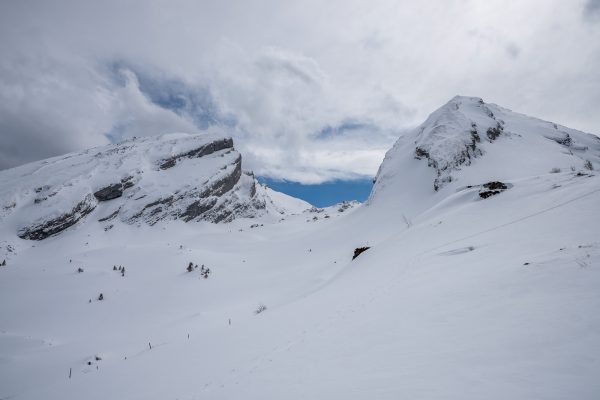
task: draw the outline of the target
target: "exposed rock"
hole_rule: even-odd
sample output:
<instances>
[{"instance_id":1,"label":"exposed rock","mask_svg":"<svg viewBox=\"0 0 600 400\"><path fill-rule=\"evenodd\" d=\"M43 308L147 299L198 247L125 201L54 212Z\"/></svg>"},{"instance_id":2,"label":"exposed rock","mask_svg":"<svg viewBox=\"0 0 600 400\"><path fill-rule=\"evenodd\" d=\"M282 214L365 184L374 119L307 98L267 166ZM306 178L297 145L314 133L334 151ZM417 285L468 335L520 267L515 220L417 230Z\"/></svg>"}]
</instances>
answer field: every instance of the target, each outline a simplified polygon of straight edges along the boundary
<instances>
[{"instance_id":1,"label":"exposed rock","mask_svg":"<svg viewBox=\"0 0 600 400\"><path fill-rule=\"evenodd\" d=\"M415 152L415 157L416 159L429 158L429 153L425 150L419 147L416 147Z\"/></svg>"},{"instance_id":2,"label":"exposed rock","mask_svg":"<svg viewBox=\"0 0 600 400\"><path fill-rule=\"evenodd\" d=\"M204 198L195 201L188 206L184 213L180 214L182 219L187 222L192 220L198 217L208 211L216 204L217 200L216 198Z\"/></svg>"},{"instance_id":3,"label":"exposed rock","mask_svg":"<svg viewBox=\"0 0 600 400\"><path fill-rule=\"evenodd\" d=\"M61 232L76 223L88 214L93 211L97 204L91 195L87 195L84 200L78 203L71 211L56 218L51 219L39 222L33 225L23 228L18 232L18 236L23 239L40 240L44 239L50 236Z\"/></svg>"},{"instance_id":4,"label":"exposed rock","mask_svg":"<svg viewBox=\"0 0 600 400\"><path fill-rule=\"evenodd\" d=\"M494 127L490 127L486 132L487 137L492 141L496 140L502 133L503 131L503 126L499 123Z\"/></svg>"},{"instance_id":5,"label":"exposed rock","mask_svg":"<svg viewBox=\"0 0 600 400\"><path fill-rule=\"evenodd\" d=\"M99 222L105 222L114 219L118 214L120 210L120 208L119 208L112 213L105 217L98 219Z\"/></svg>"},{"instance_id":6,"label":"exposed rock","mask_svg":"<svg viewBox=\"0 0 600 400\"><path fill-rule=\"evenodd\" d=\"M117 183L116 184L112 184L99 190L94 192L94 196L100 201L106 201L114 199L122 196L123 192L123 183Z\"/></svg>"},{"instance_id":7,"label":"exposed rock","mask_svg":"<svg viewBox=\"0 0 600 400\"><path fill-rule=\"evenodd\" d=\"M207 144L197 148L181 154L176 155L160 161L160 169L166 169L174 167L178 161L184 158L197 158L205 156L224 149L233 148L233 140L230 138L226 138L211 142Z\"/></svg>"},{"instance_id":8,"label":"exposed rock","mask_svg":"<svg viewBox=\"0 0 600 400\"><path fill-rule=\"evenodd\" d=\"M485 188L491 190L504 190L508 188L506 184L502 182L496 181L492 181L481 185Z\"/></svg>"},{"instance_id":9,"label":"exposed rock","mask_svg":"<svg viewBox=\"0 0 600 400\"><path fill-rule=\"evenodd\" d=\"M570 147L573 143L571 136L567 133L566 133L564 137L552 138L549 139L553 140L559 144L568 147Z\"/></svg>"},{"instance_id":10,"label":"exposed rock","mask_svg":"<svg viewBox=\"0 0 600 400\"><path fill-rule=\"evenodd\" d=\"M355 200L351 201L341 201L343 202L337 204L336 206L338 207L337 210L339 212L344 212L349 209L351 209L359 205L360 203Z\"/></svg>"},{"instance_id":11,"label":"exposed rock","mask_svg":"<svg viewBox=\"0 0 600 400\"><path fill-rule=\"evenodd\" d=\"M123 190L133 187L135 183L134 182L134 178L133 176L129 176L120 180L123 188Z\"/></svg>"}]
</instances>

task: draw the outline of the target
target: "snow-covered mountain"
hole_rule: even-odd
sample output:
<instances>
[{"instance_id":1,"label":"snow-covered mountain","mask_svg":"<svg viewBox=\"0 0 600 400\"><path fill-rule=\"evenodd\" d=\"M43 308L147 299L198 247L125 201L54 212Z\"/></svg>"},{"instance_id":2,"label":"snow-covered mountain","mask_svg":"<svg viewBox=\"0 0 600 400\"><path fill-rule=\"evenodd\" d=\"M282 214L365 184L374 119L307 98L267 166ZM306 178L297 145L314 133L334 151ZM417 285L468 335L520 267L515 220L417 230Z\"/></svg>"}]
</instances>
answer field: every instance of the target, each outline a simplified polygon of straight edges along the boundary
<instances>
[{"instance_id":1,"label":"snow-covered mountain","mask_svg":"<svg viewBox=\"0 0 600 400\"><path fill-rule=\"evenodd\" d=\"M0 189L0 223L15 230L20 238L40 240L61 232L73 225L85 222L100 224L105 231L111 229L115 220L129 224L152 224L165 220L226 222L238 217L255 217L270 213L277 215L300 211L311 206L307 203L279 193L272 199L268 189L259 186L251 172L242 172L241 155L234 149L232 139L214 135L169 134L156 137L134 139L119 144L102 147L37 162L0 172Z\"/></svg>"},{"instance_id":2,"label":"snow-covered mountain","mask_svg":"<svg viewBox=\"0 0 600 400\"><path fill-rule=\"evenodd\" d=\"M408 215L424 210L457 190L480 188L482 184L492 181L511 181L550 173L588 171L600 166L600 137L514 112L496 105L484 103L482 98L457 96L429 116L425 122L399 139L386 156L379 170L369 203L386 202L401 206Z\"/></svg>"},{"instance_id":3,"label":"snow-covered mountain","mask_svg":"<svg viewBox=\"0 0 600 400\"><path fill-rule=\"evenodd\" d=\"M97 149L80 155L82 164L57 158L0 173L3 200L16 203L4 212L0 233L0 288L0 398L29 399L338 399L597 399L600 392L600 223L600 141L597 137L506 110L476 98L456 97L431 115L424 124L400 138L382 164L369 200L363 207L353 203L299 212L306 205L256 184L242 173L232 189L216 196L215 210L233 210L217 225L212 217L187 224L182 216L196 197L174 201L161 211L144 213L129 223L148 204L173 192L185 193L236 177L237 153L226 148L200 158L175 157L196 148L197 137L181 136L158 138L164 149L149 145L133 159L112 157L107 169L94 159ZM69 229L38 242L17 237L21 228L52 212L51 204L72 202L55 215L62 215L88 194L95 209ZM122 191L121 197L103 202L93 195L102 189L111 198L112 184ZM113 221L96 221L119 209ZM29 210L44 210L29 217ZM166 216L154 224L156 215Z\"/></svg>"}]
</instances>

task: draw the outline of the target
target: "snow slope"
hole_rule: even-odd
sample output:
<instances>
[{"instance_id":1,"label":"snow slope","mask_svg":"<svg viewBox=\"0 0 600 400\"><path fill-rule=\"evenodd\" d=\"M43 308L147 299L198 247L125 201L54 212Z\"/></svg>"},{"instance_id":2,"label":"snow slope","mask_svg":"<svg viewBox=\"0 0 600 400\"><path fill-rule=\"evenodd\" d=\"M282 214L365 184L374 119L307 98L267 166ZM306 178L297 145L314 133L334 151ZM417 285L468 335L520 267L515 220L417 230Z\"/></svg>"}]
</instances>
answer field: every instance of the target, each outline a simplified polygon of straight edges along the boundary
<instances>
[{"instance_id":1,"label":"snow slope","mask_svg":"<svg viewBox=\"0 0 600 400\"><path fill-rule=\"evenodd\" d=\"M226 224L164 220L154 225L117 223L107 232L98 224L85 224L38 242L19 239L12 230L3 230L0 250L7 254L7 265L0 268L0 398L31 399L277 399L399 399L597 399L600 392L600 289L600 177L583 165L588 158L596 169L598 154L595 137L486 105L504 124L503 133L490 143L481 135L477 157L441 170L442 160L459 161L471 119L485 130L478 99L455 98L459 108L434 113L423 126L437 126L435 134L426 129L404 136L386 156L368 205L314 209L276 219L269 213L251 219L237 218ZM483 199L478 185L497 179L507 184L507 189ZM544 137L554 130L567 132L573 141L569 147ZM211 268L207 279L195 268L187 272L189 262ZM352 261L353 250L361 245L372 247ZM430 155L417 160L415 146L421 146ZM126 267L125 276L112 268Z\"/></svg>"}]
</instances>

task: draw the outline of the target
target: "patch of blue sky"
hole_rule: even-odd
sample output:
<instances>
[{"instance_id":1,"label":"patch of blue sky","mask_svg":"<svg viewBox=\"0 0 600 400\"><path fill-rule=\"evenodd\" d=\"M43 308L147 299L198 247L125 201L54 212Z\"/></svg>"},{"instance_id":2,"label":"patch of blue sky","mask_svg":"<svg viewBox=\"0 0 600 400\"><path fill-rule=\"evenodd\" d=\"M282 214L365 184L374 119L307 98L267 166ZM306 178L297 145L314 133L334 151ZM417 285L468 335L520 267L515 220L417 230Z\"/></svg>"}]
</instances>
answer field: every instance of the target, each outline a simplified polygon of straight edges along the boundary
<instances>
[{"instance_id":1,"label":"patch of blue sky","mask_svg":"<svg viewBox=\"0 0 600 400\"><path fill-rule=\"evenodd\" d=\"M373 185L372 178L367 178L355 180L339 180L318 184L303 184L296 182L281 180L276 180L264 177L257 177L258 181L267 185L272 189L306 201L317 207L326 207L344 201L356 200L362 202L368 198Z\"/></svg>"}]
</instances>

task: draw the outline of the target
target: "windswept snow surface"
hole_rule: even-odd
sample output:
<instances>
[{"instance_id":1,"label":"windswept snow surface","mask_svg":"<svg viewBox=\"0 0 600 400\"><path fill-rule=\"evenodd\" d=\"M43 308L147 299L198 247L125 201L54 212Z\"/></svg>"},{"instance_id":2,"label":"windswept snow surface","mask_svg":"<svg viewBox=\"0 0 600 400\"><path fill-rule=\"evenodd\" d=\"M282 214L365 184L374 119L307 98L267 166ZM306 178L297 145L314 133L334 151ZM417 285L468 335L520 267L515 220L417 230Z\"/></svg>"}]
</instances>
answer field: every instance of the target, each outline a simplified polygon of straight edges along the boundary
<instances>
[{"instance_id":1,"label":"windswept snow surface","mask_svg":"<svg viewBox=\"0 0 600 400\"><path fill-rule=\"evenodd\" d=\"M510 133L483 144L480 155L448 172L453 178L434 191L437 170L424 159L415 159L415 146L431 139L430 156L455 161L453 144L446 153L435 150L437 138L403 137L387 156L368 204L313 209L274 220L271 213L251 219L238 218L229 223L162 221L153 226L118 223L106 232L97 224L81 224L42 241L21 240L7 227L0 238L0 261L6 257L7 265L0 268L0 398L23 399L480 399L597 399L600 393L600 217L600 176L583 166L587 158L598 169L598 150L592 136L563 129L586 150L569 149L540 133L540 124L550 124L487 105ZM481 184L494 180L505 182L509 188L484 200L479 196ZM352 262L355 247L371 246ZM201 265L211 268L208 278L201 276ZM200 266L187 273L189 261ZM125 266L125 276L112 268Z\"/></svg>"}]
</instances>

